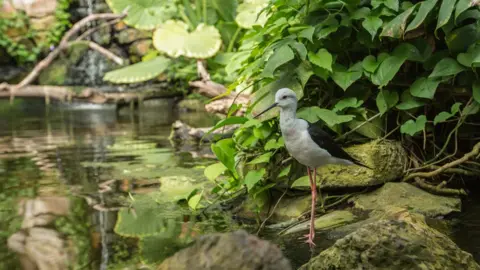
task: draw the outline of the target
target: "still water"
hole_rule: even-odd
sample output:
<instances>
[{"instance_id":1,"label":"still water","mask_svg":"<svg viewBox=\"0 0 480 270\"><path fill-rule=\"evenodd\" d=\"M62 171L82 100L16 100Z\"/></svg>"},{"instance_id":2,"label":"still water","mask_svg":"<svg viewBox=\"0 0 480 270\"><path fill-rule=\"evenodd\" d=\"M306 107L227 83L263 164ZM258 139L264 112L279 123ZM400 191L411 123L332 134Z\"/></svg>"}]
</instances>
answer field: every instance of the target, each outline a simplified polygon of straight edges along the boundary
<instances>
[{"instance_id":1,"label":"still water","mask_svg":"<svg viewBox=\"0 0 480 270\"><path fill-rule=\"evenodd\" d=\"M17 248L35 254L34 259L55 265L62 265L58 261L68 259L78 269L141 269L145 263L168 256L181 247L177 240L195 236L195 230L191 230L185 225L189 215L173 205L160 203L175 201L188 195L192 188L202 188L203 184L203 168L213 162L207 147L199 149L195 147L174 148L169 138L173 121L180 120L194 127L209 127L217 120L204 113L178 112L174 100L151 101L137 111L122 110L116 111L115 107L77 105L69 107L54 105L47 109L41 101L16 101L16 105L12 107L0 100L0 269L22 269L17 255L7 248L7 240ZM473 190L469 198L464 205L464 211L454 217L455 225L451 227L450 235L460 247L471 253L480 262L480 192ZM141 237L141 241L129 236L147 235L151 227L128 226L128 220L119 221L122 211L128 211L132 205L132 196L138 199L134 202L141 206L145 194L155 194L156 208L135 212L138 218L167 229L161 235ZM309 247L297 238L279 237L273 232L269 235L268 231L263 236L278 244L296 268L310 259ZM248 227L253 221L241 224L230 215L212 214L206 218L206 222L197 224L197 233L230 231L241 227L253 232ZM318 233L317 252L335 242L326 235ZM32 239L30 245L25 245L25 230L31 230L29 235L40 235L40 239ZM54 219L44 215L44 211L57 213L61 218ZM169 220L174 220L174 226L169 226ZM68 239L67 243L60 243L62 239ZM161 188L158 178L163 180ZM161 220L162 224L156 224L156 220Z\"/></svg>"}]
</instances>

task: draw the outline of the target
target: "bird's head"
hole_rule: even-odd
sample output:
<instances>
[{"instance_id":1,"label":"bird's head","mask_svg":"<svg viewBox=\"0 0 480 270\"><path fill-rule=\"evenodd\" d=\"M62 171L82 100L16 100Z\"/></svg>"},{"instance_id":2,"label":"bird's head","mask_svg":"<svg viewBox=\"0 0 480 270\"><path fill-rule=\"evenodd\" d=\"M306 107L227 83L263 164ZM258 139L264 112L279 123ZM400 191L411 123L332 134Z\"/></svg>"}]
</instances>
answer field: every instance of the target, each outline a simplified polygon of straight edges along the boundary
<instances>
[{"instance_id":1,"label":"bird's head","mask_svg":"<svg viewBox=\"0 0 480 270\"><path fill-rule=\"evenodd\" d=\"M275 101L273 104L257 115L253 118L258 118L258 117L271 109L275 107L279 107L283 109L287 109L290 108L294 110L296 110L297 102L297 97L294 91L288 88L280 88L276 93L275 97Z\"/></svg>"}]
</instances>

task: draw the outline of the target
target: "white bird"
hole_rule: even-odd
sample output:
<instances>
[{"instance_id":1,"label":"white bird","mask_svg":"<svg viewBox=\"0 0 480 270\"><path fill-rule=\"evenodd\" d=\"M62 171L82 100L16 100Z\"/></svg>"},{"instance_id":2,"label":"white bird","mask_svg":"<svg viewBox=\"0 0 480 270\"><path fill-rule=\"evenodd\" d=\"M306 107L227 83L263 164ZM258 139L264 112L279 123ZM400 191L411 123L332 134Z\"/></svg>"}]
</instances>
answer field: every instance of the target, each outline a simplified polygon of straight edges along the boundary
<instances>
[{"instance_id":1,"label":"white bird","mask_svg":"<svg viewBox=\"0 0 480 270\"><path fill-rule=\"evenodd\" d=\"M280 107L280 127L286 148L290 155L303 165L307 166L307 172L309 177L312 194L312 199L309 234L305 235L307 239L306 242L312 247L315 245L313 241L315 234L314 222L315 214L315 207L317 191L316 178L317 172L317 168L328 164L352 165L354 164L368 168L368 167L356 160L347 153L325 132L321 128L302 119L296 118L297 103L298 101L295 92L287 88L281 88L276 93L274 103L255 117L256 118L275 107Z\"/></svg>"}]
</instances>

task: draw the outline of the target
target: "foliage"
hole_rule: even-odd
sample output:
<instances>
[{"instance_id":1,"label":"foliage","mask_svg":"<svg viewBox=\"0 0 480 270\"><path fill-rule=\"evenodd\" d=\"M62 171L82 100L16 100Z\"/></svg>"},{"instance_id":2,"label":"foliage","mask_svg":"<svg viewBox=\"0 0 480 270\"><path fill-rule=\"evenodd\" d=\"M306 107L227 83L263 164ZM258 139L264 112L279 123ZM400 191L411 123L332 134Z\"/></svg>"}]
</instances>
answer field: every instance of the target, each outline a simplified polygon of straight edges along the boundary
<instances>
[{"instance_id":1,"label":"foliage","mask_svg":"<svg viewBox=\"0 0 480 270\"><path fill-rule=\"evenodd\" d=\"M166 70L170 64L171 60L162 56L158 56L153 59L146 61L137 63L129 66L125 68L112 71L105 74L104 80L116 83L132 83L139 82L152 79L152 78L156 77Z\"/></svg>"},{"instance_id":2,"label":"foliage","mask_svg":"<svg viewBox=\"0 0 480 270\"><path fill-rule=\"evenodd\" d=\"M427 133L435 132L435 140L429 141L428 150L424 147L420 156L430 156L437 152L435 159L449 158L445 150L458 151L451 139L451 134L460 128L471 130L465 123L465 117L475 117L479 107L480 89L478 81L479 43L480 38L479 7L473 1L454 0L409 2L400 0L384 1L340 1L279 0L271 1L265 11L268 18L263 27L255 26L244 35L238 51L230 57L226 70L229 77L238 78L230 88L242 85L254 85L253 101L247 112L255 114L274 102L274 94L279 88L288 87L295 91L300 100L298 116L312 123L319 121L335 133L342 134L350 131L348 138L358 140L368 138L397 137L402 136L408 141L422 140ZM278 177L281 171L289 167L281 162L286 154L281 144L275 144L281 139L276 121L272 118L278 114L273 112L267 115L262 122L246 117L243 125L237 130L232 138L218 141L212 147L218 159L225 167L207 167L206 174L212 179L225 179L218 185L227 190L242 188L246 185L251 194L257 194L277 181L287 178ZM443 150L439 153L437 144L444 144ZM259 156L265 157L259 163L253 161Z\"/></svg>"},{"instance_id":3,"label":"foliage","mask_svg":"<svg viewBox=\"0 0 480 270\"><path fill-rule=\"evenodd\" d=\"M55 22L50 29L45 29L46 33L41 33L30 26L30 18L22 11L18 11L10 16L0 16L0 48L4 48L8 55L12 57L18 64L31 63L37 61L40 54L58 43L67 29L70 25L70 14L68 10L71 0L58 0L55 12ZM46 35L45 40L39 37L42 35Z\"/></svg>"},{"instance_id":4,"label":"foliage","mask_svg":"<svg viewBox=\"0 0 480 270\"><path fill-rule=\"evenodd\" d=\"M161 53L175 59L172 64L177 66L168 69L165 73L169 78L175 77L185 80L195 79L196 59L207 59L207 65L211 71L211 79L219 83L232 82L233 78L227 76L226 69L234 50L238 45L238 41L244 32L243 28L250 28L254 25L260 24L268 18L265 13L259 14L266 5L268 0L247 0L240 3L236 0L181 0L164 2L160 1L154 4L141 1L142 4L135 4L135 13L134 17L151 12L157 14L155 18L156 23L150 23L148 29L154 29L153 38L154 47ZM133 2L129 0L109 0L109 4L115 12L120 12L126 7ZM147 29L141 25L135 24L129 13L126 19L126 23L138 28ZM182 70L191 71L193 66L194 73L178 73L171 70L178 68ZM177 12L167 14L162 11L174 9ZM153 21L149 14L144 20ZM141 81L146 81L153 78L146 77ZM132 79L127 76L125 80Z\"/></svg>"}]
</instances>

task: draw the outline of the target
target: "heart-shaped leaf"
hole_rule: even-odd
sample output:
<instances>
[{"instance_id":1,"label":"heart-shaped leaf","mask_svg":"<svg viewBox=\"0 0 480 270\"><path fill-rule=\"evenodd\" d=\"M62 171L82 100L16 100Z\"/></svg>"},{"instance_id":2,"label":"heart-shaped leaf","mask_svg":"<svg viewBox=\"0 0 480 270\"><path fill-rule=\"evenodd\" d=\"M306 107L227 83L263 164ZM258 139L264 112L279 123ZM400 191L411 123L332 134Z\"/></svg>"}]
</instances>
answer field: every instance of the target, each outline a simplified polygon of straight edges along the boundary
<instances>
[{"instance_id":1,"label":"heart-shaped leaf","mask_svg":"<svg viewBox=\"0 0 480 270\"><path fill-rule=\"evenodd\" d=\"M437 115L434 119L434 125L436 125L439 123L444 122L458 113L461 105L462 104L458 102L454 104L453 104L451 108L451 112L442 112Z\"/></svg>"},{"instance_id":2,"label":"heart-shaped leaf","mask_svg":"<svg viewBox=\"0 0 480 270\"><path fill-rule=\"evenodd\" d=\"M190 33L187 31L188 25L181 21L176 21L170 20L163 24L154 32L153 39L153 44L156 49L167 54L172 57L185 56L191 58L204 59L214 56L220 49L222 42L219 31L213 26L209 26L204 24L199 24L195 30Z\"/></svg>"},{"instance_id":3,"label":"heart-shaped leaf","mask_svg":"<svg viewBox=\"0 0 480 270\"><path fill-rule=\"evenodd\" d=\"M220 162L210 165L204 169L204 175L211 181L215 181L220 175L224 173L227 169L223 163Z\"/></svg>"},{"instance_id":4,"label":"heart-shaped leaf","mask_svg":"<svg viewBox=\"0 0 480 270\"><path fill-rule=\"evenodd\" d=\"M379 111L382 115L386 112L391 108L392 108L397 104L399 100L399 96L397 92L395 91L385 90L381 90L377 96L376 100L376 104L379 110Z\"/></svg>"},{"instance_id":5,"label":"heart-shaped leaf","mask_svg":"<svg viewBox=\"0 0 480 270\"><path fill-rule=\"evenodd\" d=\"M263 77L274 77L273 74L276 69L282 65L294 59L294 54L291 48L287 45L283 45L282 47L278 48L268 60L262 74Z\"/></svg>"},{"instance_id":6,"label":"heart-shaped leaf","mask_svg":"<svg viewBox=\"0 0 480 270\"><path fill-rule=\"evenodd\" d=\"M350 87L353 83L361 78L363 72L362 67L362 63L360 62L350 67L348 71L342 66L337 64L336 63L334 67L334 71L332 74L332 78L336 84L340 86L345 92L349 86Z\"/></svg>"},{"instance_id":7,"label":"heart-shaped leaf","mask_svg":"<svg viewBox=\"0 0 480 270\"><path fill-rule=\"evenodd\" d=\"M421 131L424 130L425 126L427 122L427 119L425 115L421 115L415 120L409 120L402 125L400 129L400 133L407 134L411 136L415 135L416 133Z\"/></svg>"},{"instance_id":8,"label":"heart-shaped leaf","mask_svg":"<svg viewBox=\"0 0 480 270\"><path fill-rule=\"evenodd\" d=\"M457 61L461 64L467 67L475 67L479 65L480 65L480 45L476 44L473 44L473 45L469 47L466 53L461 53L457 55Z\"/></svg>"},{"instance_id":9,"label":"heart-shaped leaf","mask_svg":"<svg viewBox=\"0 0 480 270\"><path fill-rule=\"evenodd\" d=\"M244 182L244 183L247 187L248 191L249 191L262 179L265 174L266 171L265 168L262 168L258 170L250 170L245 177Z\"/></svg>"},{"instance_id":10,"label":"heart-shaped leaf","mask_svg":"<svg viewBox=\"0 0 480 270\"><path fill-rule=\"evenodd\" d=\"M372 38L373 41L378 31L383 24L383 22L379 17L375 16L367 16L363 22L362 21L362 26L369 32Z\"/></svg>"},{"instance_id":11,"label":"heart-shaped leaf","mask_svg":"<svg viewBox=\"0 0 480 270\"><path fill-rule=\"evenodd\" d=\"M223 139L211 145L211 147L212 151L219 160L221 162L225 165L225 167L229 169L232 173L236 174L235 161L235 152L236 154L235 144L231 138L227 138L229 139Z\"/></svg>"},{"instance_id":12,"label":"heart-shaped leaf","mask_svg":"<svg viewBox=\"0 0 480 270\"><path fill-rule=\"evenodd\" d=\"M419 100L411 95L409 90L405 90L402 94L401 99L401 103L396 106L397 109L402 110L408 110L419 107L420 107L426 104L423 101Z\"/></svg>"},{"instance_id":13,"label":"heart-shaped leaf","mask_svg":"<svg viewBox=\"0 0 480 270\"><path fill-rule=\"evenodd\" d=\"M332 70L332 66L333 60L332 56L327 50L322 48L316 54L312 52L308 52L308 57L310 61L311 62L317 66L325 69L331 72Z\"/></svg>"},{"instance_id":14,"label":"heart-shaped leaf","mask_svg":"<svg viewBox=\"0 0 480 270\"><path fill-rule=\"evenodd\" d=\"M422 98L433 99L434 96L437 88L440 82L440 80L436 79L421 77L415 81L411 86L410 88L410 92L413 96Z\"/></svg>"},{"instance_id":15,"label":"heart-shaped leaf","mask_svg":"<svg viewBox=\"0 0 480 270\"><path fill-rule=\"evenodd\" d=\"M430 75L429 74L429 78L431 78L449 76L455 75L463 71L464 71L464 67L463 67L454 59L448 57L441 60L435 65L434 69Z\"/></svg>"},{"instance_id":16,"label":"heart-shaped leaf","mask_svg":"<svg viewBox=\"0 0 480 270\"><path fill-rule=\"evenodd\" d=\"M363 101L361 100L357 100L357 98L355 97L349 97L341 100L335 105L333 110L334 112L338 112L343 110L347 108L356 108L360 107L363 103Z\"/></svg>"}]
</instances>

